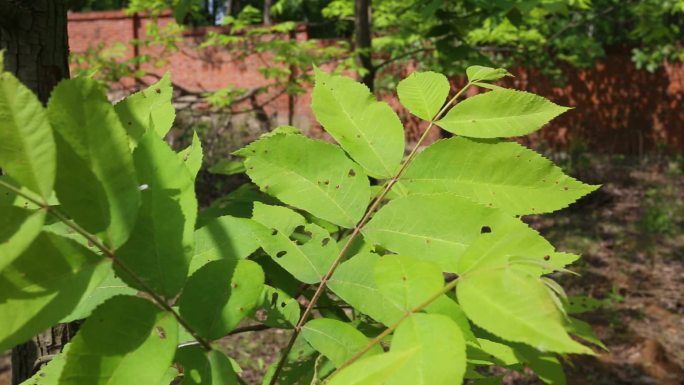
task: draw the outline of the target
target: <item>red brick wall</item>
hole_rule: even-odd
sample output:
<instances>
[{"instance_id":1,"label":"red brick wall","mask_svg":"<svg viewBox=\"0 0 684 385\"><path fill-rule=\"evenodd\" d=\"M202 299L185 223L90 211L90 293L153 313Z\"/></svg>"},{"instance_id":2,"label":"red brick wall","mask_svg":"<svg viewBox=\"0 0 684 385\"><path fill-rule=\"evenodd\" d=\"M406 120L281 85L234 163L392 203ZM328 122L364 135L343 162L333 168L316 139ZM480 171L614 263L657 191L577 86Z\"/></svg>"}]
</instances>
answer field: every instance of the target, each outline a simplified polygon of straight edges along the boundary
<instances>
[{"instance_id":1,"label":"red brick wall","mask_svg":"<svg viewBox=\"0 0 684 385\"><path fill-rule=\"evenodd\" d=\"M585 144L590 151L631 153L635 154L650 150L662 144L673 150L684 152L684 65L667 65L654 73L638 70L632 65L628 51L612 53L592 70L566 70L568 83L560 87L532 71L517 68L515 78L507 81L507 85L544 95L558 104L576 107L532 137L531 141L554 148L563 148L572 142ZM243 60L234 59L219 49L197 50L197 43L201 41L207 29L197 29L185 34L179 52L170 56L168 66L155 70L159 75L170 69L175 84L191 91L213 91L230 85L247 88L257 87L269 83L256 70L268 57L251 56ZM137 19L119 12L95 12L69 15L69 35L70 47L73 52L82 52L101 43L110 46L118 42L126 44L137 35L144 39L147 17L141 16ZM310 94L297 97L294 122L301 128L318 127L309 110ZM266 112L280 123L287 122L288 98L283 96L275 99ZM295 36L299 40L307 39L306 30L300 29ZM171 20L167 14L160 19L162 24ZM400 108L394 100L388 100L396 109ZM418 123L414 120L408 124L414 129ZM133 48L129 48L128 55L133 55ZM461 79L454 79L455 84L461 83ZM406 111L399 111L403 118ZM155 54L159 52L141 52Z\"/></svg>"}]
</instances>

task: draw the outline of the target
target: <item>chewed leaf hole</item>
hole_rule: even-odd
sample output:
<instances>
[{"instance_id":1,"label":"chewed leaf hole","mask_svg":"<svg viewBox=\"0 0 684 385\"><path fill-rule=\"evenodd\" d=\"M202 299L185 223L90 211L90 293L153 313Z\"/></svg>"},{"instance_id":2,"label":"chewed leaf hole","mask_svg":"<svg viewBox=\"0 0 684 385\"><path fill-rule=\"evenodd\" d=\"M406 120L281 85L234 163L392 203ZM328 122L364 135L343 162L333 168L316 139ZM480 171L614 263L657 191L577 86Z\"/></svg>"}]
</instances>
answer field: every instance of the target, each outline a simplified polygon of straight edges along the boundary
<instances>
[{"instance_id":1,"label":"chewed leaf hole","mask_svg":"<svg viewBox=\"0 0 684 385\"><path fill-rule=\"evenodd\" d=\"M492 231L491 227L489 226L482 226L480 232L482 234L491 233Z\"/></svg>"},{"instance_id":2,"label":"chewed leaf hole","mask_svg":"<svg viewBox=\"0 0 684 385\"><path fill-rule=\"evenodd\" d=\"M352 169L350 169L348 175L349 177L353 177L356 176L356 172Z\"/></svg>"},{"instance_id":3,"label":"chewed leaf hole","mask_svg":"<svg viewBox=\"0 0 684 385\"><path fill-rule=\"evenodd\" d=\"M330 239L331 238L324 238L323 240L322 238L321 244L322 246L326 246L329 243Z\"/></svg>"},{"instance_id":4,"label":"chewed leaf hole","mask_svg":"<svg viewBox=\"0 0 684 385\"><path fill-rule=\"evenodd\" d=\"M284 250L282 251L280 251L276 253L276 258L281 258L287 254L288 253Z\"/></svg>"}]
</instances>

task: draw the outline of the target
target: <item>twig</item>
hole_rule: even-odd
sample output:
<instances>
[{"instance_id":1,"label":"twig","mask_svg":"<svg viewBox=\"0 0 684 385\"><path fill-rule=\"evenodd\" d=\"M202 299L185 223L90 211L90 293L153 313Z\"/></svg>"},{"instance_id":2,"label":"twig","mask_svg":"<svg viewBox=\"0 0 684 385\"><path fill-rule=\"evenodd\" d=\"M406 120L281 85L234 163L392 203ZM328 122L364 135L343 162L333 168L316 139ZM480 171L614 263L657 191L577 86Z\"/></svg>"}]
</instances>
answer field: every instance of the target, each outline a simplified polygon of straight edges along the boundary
<instances>
[{"instance_id":1,"label":"twig","mask_svg":"<svg viewBox=\"0 0 684 385\"><path fill-rule=\"evenodd\" d=\"M354 228L350 236L331 265L331 266L323 278L309 303L300 318L284 350L271 379L268 385L276 385L280 374L287 360L288 355L294 345L296 339L301 332L302 328L307 321L313 308L325 289L328 282L350 248L352 244L372 215L380 205L390 190L398 181L411 162L433 126L435 121L439 120L446 111L471 85L470 81L452 98L448 101L429 123L429 124L396 174L388 181L380 195L373 201L363 217Z\"/></svg>"}]
</instances>

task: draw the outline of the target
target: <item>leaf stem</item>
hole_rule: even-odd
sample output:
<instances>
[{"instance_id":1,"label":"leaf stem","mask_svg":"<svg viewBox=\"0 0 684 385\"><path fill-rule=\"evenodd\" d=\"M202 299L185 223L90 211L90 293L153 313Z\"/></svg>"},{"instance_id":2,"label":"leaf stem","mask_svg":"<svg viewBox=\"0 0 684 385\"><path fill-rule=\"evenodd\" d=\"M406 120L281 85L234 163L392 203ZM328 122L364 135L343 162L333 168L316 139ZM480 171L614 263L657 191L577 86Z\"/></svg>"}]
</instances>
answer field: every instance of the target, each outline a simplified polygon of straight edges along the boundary
<instances>
[{"instance_id":1,"label":"leaf stem","mask_svg":"<svg viewBox=\"0 0 684 385\"><path fill-rule=\"evenodd\" d=\"M211 344L206 340L198 335L196 331L159 295L152 290L146 283L117 258L113 251L108 247L97 237L81 227L81 226L71 220L58 210L47 203L35 198L14 186L0 179L0 186L20 196L42 208L86 239L91 244L98 248L102 252L105 257L109 259L128 275L156 302L159 307L173 315L181 326L187 330L198 342L203 348L209 351L212 350Z\"/></svg>"},{"instance_id":2,"label":"leaf stem","mask_svg":"<svg viewBox=\"0 0 684 385\"><path fill-rule=\"evenodd\" d=\"M373 214L378 208L388 193L397 182L414 158L437 120L441 118L450 106L454 104L457 100L473 83L469 82L454 95L439 111L431 121L397 172L385 185L382 191L373 201L362 218L354 228L351 234L335 259L327 272L322 279L318 287L301 316L284 350L271 379L268 385L276 385L281 371L285 364L296 339L300 333L302 328L308 319L317 301L320 297L327 286L327 284L354 241Z\"/></svg>"},{"instance_id":3,"label":"leaf stem","mask_svg":"<svg viewBox=\"0 0 684 385\"><path fill-rule=\"evenodd\" d=\"M344 368L350 365L361 357L366 353L374 346L378 344L386 337L397 329L402 322L415 313L419 312L446 293L455 288L459 280L459 277L446 285L439 291L435 293L421 303L405 313L394 323L373 339L362 349L356 353L342 364L330 375L329 379Z\"/></svg>"}]
</instances>

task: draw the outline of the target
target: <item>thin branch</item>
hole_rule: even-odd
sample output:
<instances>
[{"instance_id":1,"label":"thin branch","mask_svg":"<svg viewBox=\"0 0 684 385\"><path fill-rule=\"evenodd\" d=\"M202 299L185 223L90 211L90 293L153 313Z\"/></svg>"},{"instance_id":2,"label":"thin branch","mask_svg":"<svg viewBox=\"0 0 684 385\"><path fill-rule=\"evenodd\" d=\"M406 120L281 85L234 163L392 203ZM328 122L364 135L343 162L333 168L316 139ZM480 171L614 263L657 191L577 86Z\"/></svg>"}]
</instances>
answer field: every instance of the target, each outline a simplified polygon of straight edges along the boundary
<instances>
[{"instance_id":1,"label":"thin branch","mask_svg":"<svg viewBox=\"0 0 684 385\"><path fill-rule=\"evenodd\" d=\"M388 193L397 182L412 161L420 147L427 137L435 121L439 120L450 106L473 84L469 82L452 98L448 101L429 123L429 124L417 142L397 173L388 181L380 195L375 199L367 210L364 216L354 228L350 236L331 265L328 271L322 279L312 298L301 316L284 350L271 379L268 385L276 385L278 380L279 375L285 364L296 339L301 332L302 328L307 321L313 309L326 287L328 282L355 240L372 215L378 208Z\"/></svg>"},{"instance_id":2,"label":"thin branch","mask_svg":"<svg viewBox=\"0 0 684 385\"><path fill-rule=\"evenodd\" d=\"M199 335L163 298L152 290L147 284L116 257L113 250L102 243L100 239L93 235L71 220L54 207L30 195L10 184L0 180L0 186L22 197L35 204L49 213L86 239L91 244L98 248L106 258L108 258L123 271L128 275L156 302L159 307L173 315L181 326L187 330L199 343L202 347L209 351L212 350L210 343Z\"/></svg>"}]
</instances>

